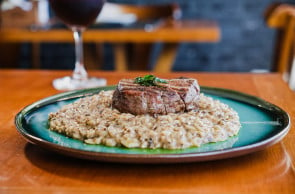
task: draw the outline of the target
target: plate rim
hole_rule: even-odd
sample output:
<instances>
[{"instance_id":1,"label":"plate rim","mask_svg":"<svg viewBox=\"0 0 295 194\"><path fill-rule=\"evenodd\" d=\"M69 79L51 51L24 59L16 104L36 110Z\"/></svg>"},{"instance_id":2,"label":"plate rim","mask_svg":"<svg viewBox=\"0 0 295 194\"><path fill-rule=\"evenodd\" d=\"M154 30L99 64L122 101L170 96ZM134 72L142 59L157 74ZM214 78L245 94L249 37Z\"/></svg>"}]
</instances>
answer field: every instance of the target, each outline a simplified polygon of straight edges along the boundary
<instances>
[{"instance_id":1,"label":"plate rim","mask_svg":"<svg viewBox=\"0 0 295 194\"><path fill-rule=\"evenodd\" d=\"M196 162L216 160L235 157L262 150L282 140L287 134L289 132L291 123L289 114L278 106L264 100L262 98L234 90L216 87L201 86L201 91L207 93L253 105L262 109L274 112L283 116L285 126L280 127L283 128L270 137L261 141L246 145L227 149L202 152L183 153L151 154L135 154L117 153L99 152L84 150L63 146L46 140L30 133L23 127L22 122L25 117L25 115L41 107L57 101L61 101L95 94L103 90L110 90L115 88L115 86L104 86L106 87L91 88L64 92L47 97L30 104L26 106L15 115L15 125L18 132L28 141L43 148L65 155L78 158L87 159L105 162L136 163L177 163Z\"/></svg>"}]
</instances>

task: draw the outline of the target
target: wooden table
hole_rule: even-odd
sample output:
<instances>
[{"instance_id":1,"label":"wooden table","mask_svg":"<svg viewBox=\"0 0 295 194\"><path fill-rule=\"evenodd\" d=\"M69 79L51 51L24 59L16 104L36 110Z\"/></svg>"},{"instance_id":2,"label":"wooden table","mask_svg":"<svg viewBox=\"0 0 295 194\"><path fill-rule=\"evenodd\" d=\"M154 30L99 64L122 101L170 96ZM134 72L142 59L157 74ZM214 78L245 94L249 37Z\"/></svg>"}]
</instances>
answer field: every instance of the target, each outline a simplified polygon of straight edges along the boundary
<instances>
[{"instance_id":1,"label":"wooden table","mask_svg":"<svg viewBox=\"0 0 295 194\"><path fill-rule=\"evenodd\" d=\"M139 165L95 162L67 157L49 152L27 142L16 130L14 123L14 117L23 107L40 99L58 93L52 87L51 83L54 78L69 74L69 71L48 71L0 70L0 117L1 121L0 130L0 144L1 148L0 161L0 193L122 193L261 193L295 193L295 172L294 168L295 154L295 128L292 126L287 136L280 142L262 151L239 157L224 160L196 163L160 165ZM166 78L181 76L196 77L201 85L227 88L258 96L281 107L290 114L291 120L295 123L295 94L288 87L279 74L242 74L220 73L166 73L157 75ZM144 72L123 73L105 72L90 72L91 75L106 77L109 85L116 84L120 78L134 77L145 74Z\"/></svg>"},{"instance_id":2,"label":"wooden table","mask_svg":"<svg viewBox=\"0 0 295 194\"><path fill-rule=\"evenodd\" d=\"M220 29L217 23L213 21L203 20L166 20L156 25L155 29L151 31L147 31L142 28L132 28L88 29L84 34L84 42L93 43L115 43L115 58L116 70L121 71L127 70L126 56L122 44L125 43L144 44L160 42L165 43L162 51L155 65L154 70L158 72L166 72L170 71L177 53L178 44L182 42L193 42L197 43L204 42L210 42L214 43L220 41ZM43 42L68 42L73 43L72 33L66 29L56 29L33 31L26 29L18 29L13 28L9 29L0 29L0 42L13 43L32 42L33 44L35 67L39 67L39 44ZM138 65L145 64L145 60L141 57L137 57L138 61L133 62ZM133 55L135 59L137 54Z\"/></svg>"}]
</instances>

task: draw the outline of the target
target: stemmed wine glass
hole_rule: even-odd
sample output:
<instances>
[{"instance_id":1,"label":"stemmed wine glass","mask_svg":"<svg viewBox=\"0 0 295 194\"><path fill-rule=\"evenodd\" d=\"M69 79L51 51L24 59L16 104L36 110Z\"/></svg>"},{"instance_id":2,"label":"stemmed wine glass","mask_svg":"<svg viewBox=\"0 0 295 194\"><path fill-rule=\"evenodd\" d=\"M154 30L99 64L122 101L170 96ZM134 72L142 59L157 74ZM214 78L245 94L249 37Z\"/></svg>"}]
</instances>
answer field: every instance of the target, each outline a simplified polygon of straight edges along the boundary
<instances>
[{"instance_id":1,"label":"stemmed wine glass","mask_svg":"<svg viewBox=\"0 0 295 194\"><path fill-rule=\"evenodd\" d=\"M75 67L72 76L65 77L56 79L53 81L53 85L56 89L61 90L70 90L88 88L101 86L106 85L106 80L102 78L89 77L84 65L83 58L83 42L82 35L85 30L88 26L94 22L101 10L104 4L105 0L48 0L56 16L64 22L73 32L74 39L75 43L75 52L76 58Z\"/></svg>"}]
</instances>

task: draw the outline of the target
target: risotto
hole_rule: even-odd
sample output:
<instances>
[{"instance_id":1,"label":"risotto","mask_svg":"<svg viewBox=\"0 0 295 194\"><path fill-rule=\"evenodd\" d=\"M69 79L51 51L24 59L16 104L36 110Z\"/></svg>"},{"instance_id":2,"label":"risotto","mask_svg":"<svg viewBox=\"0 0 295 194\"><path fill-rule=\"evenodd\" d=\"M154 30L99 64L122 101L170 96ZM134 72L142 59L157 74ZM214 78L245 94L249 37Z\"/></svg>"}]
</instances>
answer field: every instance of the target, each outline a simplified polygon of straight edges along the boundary
<instances>
[{"instance_id":1,"label":"risotto","mask_svg":"<svg viewBox=\"0 0 295 194\"><path fill-rule=\"evenodd\" d=\"M238 114L229 106L203 94L200 95L199 110L182 113L170 113L166 115L150 116L152 115L135 115L128 113L122 113L111 107L112 101L113 91L102 91L98 94L82 98L70 104L64 106L56 112L49 114L49 129L65 135L72 138L80 140L88 144L99 144L109 146L118 146L130 148L153 148L178 149L201 146L203 144L227 140L229 137L237 135L241 126Z\"/></svg>"}]
</instances>

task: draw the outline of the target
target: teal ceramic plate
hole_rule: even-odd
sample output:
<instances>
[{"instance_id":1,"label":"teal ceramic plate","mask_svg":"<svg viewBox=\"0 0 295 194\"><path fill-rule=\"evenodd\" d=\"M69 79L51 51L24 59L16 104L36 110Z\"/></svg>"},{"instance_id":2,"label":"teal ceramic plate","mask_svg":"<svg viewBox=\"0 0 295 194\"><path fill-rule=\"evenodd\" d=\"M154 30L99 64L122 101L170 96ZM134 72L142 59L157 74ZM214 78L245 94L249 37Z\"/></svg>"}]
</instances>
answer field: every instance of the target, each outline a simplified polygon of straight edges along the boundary
<instances>
[{"instance_id":1,"label":"teal ceramic plate","mask_svg":"<svg viewBox=\"0 0 295 194\"><path fill-rule=\"evenodd\" d=\"M261 150L280 141L287 133L290 127L290 119L288 114L280 108L257 97L234 91L220 88L200 87L203 93L229 105L238 112L242 126L238 135L223 142L213 143L206 144L200 147L185 149L172 150L158 149L130 149L118 147L110 147L99 145L89 145L77 140L72 139L65 136L49 130L47 122L49 113L57 110L64 105L72 102L82 97L95 94L102 90L109 90L114 89L114 86L110 86L93 89L89 89L74 91L63 93L43 99L26 107L16 115L15 122L18 131L29 141L44 148L58 152L63 154L80 158L102 161L117 162L140 163L170 163L187 162L206 161L234 157Z\"/></svg>"}]
</instances>

